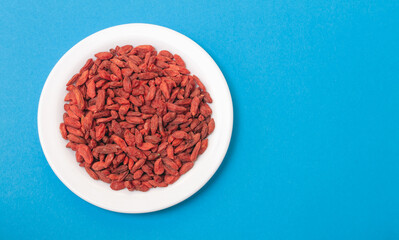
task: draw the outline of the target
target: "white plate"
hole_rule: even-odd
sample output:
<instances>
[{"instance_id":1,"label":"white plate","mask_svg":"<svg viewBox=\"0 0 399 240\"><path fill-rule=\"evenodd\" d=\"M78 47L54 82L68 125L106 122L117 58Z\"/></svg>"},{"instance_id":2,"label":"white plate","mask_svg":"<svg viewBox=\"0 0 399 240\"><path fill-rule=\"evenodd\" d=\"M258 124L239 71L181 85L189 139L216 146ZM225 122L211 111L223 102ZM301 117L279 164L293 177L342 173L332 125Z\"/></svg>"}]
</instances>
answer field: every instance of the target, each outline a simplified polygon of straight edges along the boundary
<instances>
[{"instance_id":1,"label":"white plate","mask_svg":"<svg viewBox=\"0 0 399 240\"><path fill-rule=\"evenodd\" d=\"M159 26L147 24L127 24L113 27L100 31L82 40L68 51L53 68L46 81L41 94L38 111L38 130L41 144L45 155L50 166L61 181L74 193L88 202L102 208L116 212L129 213L142 213L156 211L170 207L186 199L203 187L216 171L223 160L229 145L233 126L233 110L231 96L225 78L215 62L204 49L187 37L173 30ZM64 97L67 93L65 87L67 82L84 64L88 58L94 58L95 53L109 50L117 45L122 46L130 43L135 46L143 44L151 44L159 51L164 49L180 55L186 63L188 69L202 80L214 101L211 106L216 127L213 133L209 137L208 147L204 154L200 155L193 168L173 184L165 188L155 188L147 192L131 191L126 190L114 191L106 183L93 180L75 160L75 152L65 147L67 141L61 138L59 128L64 111Z\"/></svg>"}]
</instances>

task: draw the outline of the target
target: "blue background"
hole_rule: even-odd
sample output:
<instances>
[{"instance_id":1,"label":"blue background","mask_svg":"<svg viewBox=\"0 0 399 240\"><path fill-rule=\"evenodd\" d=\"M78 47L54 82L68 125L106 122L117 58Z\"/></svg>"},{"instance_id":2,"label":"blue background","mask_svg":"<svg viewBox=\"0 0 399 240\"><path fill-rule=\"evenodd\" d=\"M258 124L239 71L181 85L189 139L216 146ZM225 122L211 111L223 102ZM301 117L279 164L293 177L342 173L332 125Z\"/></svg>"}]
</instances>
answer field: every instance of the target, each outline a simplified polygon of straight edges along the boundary
<instances>
[{"instance_id":1,"label":"blue background","mask_svg":"<svg viewBox=\"0 0 399 240\"><path fill-rule=\"evenodd\" d=\"M131 1L3 1L0 5L0 137L0 239L68 239L72 238L93 239L219 239L223 238L238 239L399 239L399 80L399 1L316 1L310 0L278 1ZM37 133L37 109L40 93L49 72L62 55L80 40L93 33L111 26L135 22L142 22L162 25L183 33L201 45L216 61L225 75L233 97L235 122L230 148L221 167L208 184L190 199L169 209L149 214L131 215L110 212L93 206L77 197L60 182L50 168L42 152Z\"/></svg>"}]
</instances>

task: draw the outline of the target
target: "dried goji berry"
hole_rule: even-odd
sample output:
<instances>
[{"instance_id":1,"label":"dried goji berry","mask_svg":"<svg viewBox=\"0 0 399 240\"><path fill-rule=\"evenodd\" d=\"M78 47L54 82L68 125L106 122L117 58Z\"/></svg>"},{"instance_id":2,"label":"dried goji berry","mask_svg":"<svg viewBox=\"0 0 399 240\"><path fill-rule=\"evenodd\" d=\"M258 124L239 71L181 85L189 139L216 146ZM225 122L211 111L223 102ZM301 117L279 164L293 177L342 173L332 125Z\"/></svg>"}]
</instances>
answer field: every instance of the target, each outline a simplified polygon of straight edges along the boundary
<instances>
[{"instance_id":1,"label":"dried goji berry","mask_svg":"<svg viewBox=\"0 0 399 240\"><path fill-rule=\"evenodd\" d=\"M157 53L152 45L126 46L118 46L108 52L95 53L96 60L88 59L80 70L67 83L67 94L63 100L70 102L64 106L63 122L60 126L61 137L70 141L66 146L76 152L76 159L91 177L111 184L112 190L120 190L126 188L130 191L137 190L146 192L153 187L166 187L179 179L180 175L184 174L192 168L197 157L207 149L208 143L207 136L215 130L215 121L211 116L213 111L208 104L213 101L203 84L197 76L191 75L183 60L179 55L163 50Z\"/></svg>"}]
</instances>

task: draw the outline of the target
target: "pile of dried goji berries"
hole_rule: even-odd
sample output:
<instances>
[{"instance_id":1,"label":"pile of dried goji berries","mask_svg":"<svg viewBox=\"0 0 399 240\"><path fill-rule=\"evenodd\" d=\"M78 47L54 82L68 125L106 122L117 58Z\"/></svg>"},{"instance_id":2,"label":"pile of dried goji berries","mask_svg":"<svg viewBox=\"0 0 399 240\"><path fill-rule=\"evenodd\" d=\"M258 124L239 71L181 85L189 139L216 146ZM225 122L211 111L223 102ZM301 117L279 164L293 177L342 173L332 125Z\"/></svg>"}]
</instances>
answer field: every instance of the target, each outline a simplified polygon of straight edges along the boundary
<instances>
[{"instance_id":1,"label":"pile of dried goji berries","mask_svg":"<svg viewBox=\"0 0 399 240\"><path fill-rule=\"evenodd\" d=\"M64 105L64 122L60 124L60 130L63 138L69 140L67 146L76 152L76 159L92 178L109 183L113 190L120 190L126 188L130 190L148 191L151 187L166 187L192 168L197 157L206 150L208 143L207 136L213 132L216 124L211 117L212 111L208 103L212 103L212 99L197 76L191 75L181 57L164 50L158 53L153 46L143 45L135 47L128 45L112 49L108 52L96 53L97 60L89 59L81 69L67 84L68 93L65 98L68 103Z\"/></svg>"}]
</instances>

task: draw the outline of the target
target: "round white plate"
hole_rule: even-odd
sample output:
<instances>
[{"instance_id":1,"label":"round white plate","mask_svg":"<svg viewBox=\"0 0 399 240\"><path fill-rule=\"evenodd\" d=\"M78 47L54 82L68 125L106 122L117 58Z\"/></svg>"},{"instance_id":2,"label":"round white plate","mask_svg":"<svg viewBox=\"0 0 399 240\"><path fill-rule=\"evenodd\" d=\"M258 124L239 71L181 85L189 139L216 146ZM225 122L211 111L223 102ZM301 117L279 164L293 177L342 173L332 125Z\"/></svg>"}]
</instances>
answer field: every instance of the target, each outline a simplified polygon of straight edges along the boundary
<instances>
[{"instance_id":1,"label":"round white plate","mask_svg":"<svg viewBox=\"0 0 399 240\"><path fill-rule=\"evenodd\" d=\"M102 208L116 212L129 213L142 213L156 211L170 207L186 199L203 187L216 171L223 160L229 145L233 126L233 109L231 96L225 78L217 65L207 52L192 40L177 32L164 27L148 24L126 24L105 29L93 34L79 42L66 53L53 68L46 81L41 94L38 111L38 130L41 144L45 155L50 166L61 181L74 193L88 202ZM67 82L84 64L88 58L94 58L95 53L109 50L117 45L122 46L127 44L137 45L148 44L153 45L157 51L165 49L182 57L191 73L197 75L205 85L214 102L210 105L212 109L216 127L213 133L209 137L208 147L204 154L199 156L193 168L173 184L165 188L157 188L144 192L135 191L131 192L125 189L120 191L113 191L106 182L96 181L89 177L84 168L79 167L75 159L75 152L65 147L67 141L62 138L59 129L64 111L64 97L67 92L65 86Z\"/></svg>"}]
</instances>

